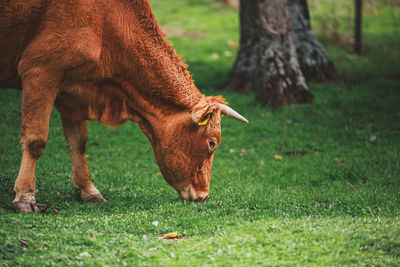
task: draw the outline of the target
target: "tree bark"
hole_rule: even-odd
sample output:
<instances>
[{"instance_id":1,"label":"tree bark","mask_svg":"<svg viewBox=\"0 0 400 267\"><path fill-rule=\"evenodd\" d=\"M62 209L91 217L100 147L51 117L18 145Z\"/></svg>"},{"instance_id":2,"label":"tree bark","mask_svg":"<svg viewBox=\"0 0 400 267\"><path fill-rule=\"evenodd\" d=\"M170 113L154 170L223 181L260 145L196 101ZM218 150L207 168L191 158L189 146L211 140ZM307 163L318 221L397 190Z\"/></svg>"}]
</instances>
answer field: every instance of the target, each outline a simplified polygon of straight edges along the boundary
<instances>
[{"instance_id":1,"label":"tree bark","mask_svg":"<svg viewBox=\"0 0 400 267\"><path fill-rule=\"evenodd\" d=\"M327 55L323 47L316 38L312 31L310 17L307 2L306 0L288 0L290 22L291 24L291 33L302 72L307 80L314 80L318 82L325 82L329 80L333 77L335 72L333 63Z\"/></svg>"},{"instance_id":2,"label":"tree bark","mask_svg":"<svg viewBox=\"0 0 400 267\"><path fill-rule=\"evenodd\" d=\"M287 0L240 0L240 17L241 33L240 46L235 64L229 78L229 86L234 88L238 91L245 93L249 92L253 84L259 84L256 95L256 99L264 104L275 107L287 104L302 103L308 103L313 101L313 96L308 89L300 68L290 32L288 9Z\"/></svg>"}]
</instances>

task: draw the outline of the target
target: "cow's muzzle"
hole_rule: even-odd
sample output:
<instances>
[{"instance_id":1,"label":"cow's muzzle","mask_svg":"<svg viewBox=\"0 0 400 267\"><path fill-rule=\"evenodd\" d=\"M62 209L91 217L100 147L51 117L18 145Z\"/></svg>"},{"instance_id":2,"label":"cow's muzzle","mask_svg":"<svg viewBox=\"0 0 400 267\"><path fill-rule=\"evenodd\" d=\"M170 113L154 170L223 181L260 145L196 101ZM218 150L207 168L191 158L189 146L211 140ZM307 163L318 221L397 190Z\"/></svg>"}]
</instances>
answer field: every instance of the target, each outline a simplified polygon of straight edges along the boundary
<instances>
[{"instance_id":1,"label":"cow's muzzle","mask_svg":"<svg viewBox=\"0 0 400 267\"><path fill-rule=\"evenodd\" d=\"M208 198L209 194L209 192L207 191L195 191L192 186L188 186L182 191L178 191L179 198L183 200L199 202L203 202L204 201Z\"/></svg>"}]
</instances>

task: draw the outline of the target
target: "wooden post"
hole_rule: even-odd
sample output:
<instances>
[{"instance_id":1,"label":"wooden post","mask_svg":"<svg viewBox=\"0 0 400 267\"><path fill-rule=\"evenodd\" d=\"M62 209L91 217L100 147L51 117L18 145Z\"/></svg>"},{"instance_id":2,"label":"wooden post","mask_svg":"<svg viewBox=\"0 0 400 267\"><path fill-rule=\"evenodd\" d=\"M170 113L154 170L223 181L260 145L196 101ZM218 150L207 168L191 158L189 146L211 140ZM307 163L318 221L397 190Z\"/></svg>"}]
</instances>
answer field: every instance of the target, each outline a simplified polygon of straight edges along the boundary
<instances>
[{"instance_id":1,"label":"wooden post","mask_svg":"<svg viewBox=\"0 0 400 267\"><path fill-rule=\"evenodd\" d=\"M355 40L354 51L359 54L360 52L361 54L362 46L362 0L355 0L355 30L354 34Z\"/></svg>"}]
</instances>

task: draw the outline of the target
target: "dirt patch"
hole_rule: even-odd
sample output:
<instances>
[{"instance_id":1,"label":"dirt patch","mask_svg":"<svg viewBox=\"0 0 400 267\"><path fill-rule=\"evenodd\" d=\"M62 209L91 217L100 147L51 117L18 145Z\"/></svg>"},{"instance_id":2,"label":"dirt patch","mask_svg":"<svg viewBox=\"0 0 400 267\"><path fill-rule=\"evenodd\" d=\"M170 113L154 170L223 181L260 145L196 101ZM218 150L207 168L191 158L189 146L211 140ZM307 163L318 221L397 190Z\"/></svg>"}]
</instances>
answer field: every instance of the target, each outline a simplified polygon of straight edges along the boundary
<instances>
[{"instance_id":1,"label":"dirt patch","mask_svg":"<svg viewBox=\"0 0 400 267\"><path fill-rule=\"evenodd\" d=\"M239 0L219 0L222 2L226 5L232 6L236 8L239 8Z\"/></svg>"}]
</instances>

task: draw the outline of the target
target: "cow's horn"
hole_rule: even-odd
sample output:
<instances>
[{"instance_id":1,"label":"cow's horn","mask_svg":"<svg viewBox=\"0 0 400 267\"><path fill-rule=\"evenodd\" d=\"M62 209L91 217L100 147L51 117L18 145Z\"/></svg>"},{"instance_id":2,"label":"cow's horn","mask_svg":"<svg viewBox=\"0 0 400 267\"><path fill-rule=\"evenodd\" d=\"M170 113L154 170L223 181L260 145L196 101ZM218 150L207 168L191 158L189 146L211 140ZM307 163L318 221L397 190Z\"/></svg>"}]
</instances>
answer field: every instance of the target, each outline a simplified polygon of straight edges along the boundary
<instances>
[{"instance_id":1,"label":"cow's horn","mask_svg":"<svg viewBox=\"0 0 400 267\"><path fill-rule=\"evenodd\" d=\"M222 114L227 115L225 116L231 117L245 123L249 123L249 121L237 112L228 106L224 104L219 104L221 109Z\"/></svg>"}]
</instances>

